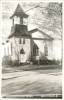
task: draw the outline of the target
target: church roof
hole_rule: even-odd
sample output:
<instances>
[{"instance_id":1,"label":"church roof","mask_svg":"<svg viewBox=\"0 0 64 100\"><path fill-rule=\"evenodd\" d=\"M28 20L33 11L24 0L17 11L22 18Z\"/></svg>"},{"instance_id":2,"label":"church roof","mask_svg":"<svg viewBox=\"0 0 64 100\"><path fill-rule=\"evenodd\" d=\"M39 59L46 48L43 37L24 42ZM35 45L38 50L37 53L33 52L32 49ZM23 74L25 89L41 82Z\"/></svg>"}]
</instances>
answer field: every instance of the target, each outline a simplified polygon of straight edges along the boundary
<instances>
[{"instance_id":1,"label":"church roof","mask_svg":"<svg viewBox=\"0 0 64 100\"><path fill-rule=\"evenodd\" d=\"M25 24L24 26L22 25L24 27L20 27L20 26L15 28L16 31L10 35L9 36L8 38L10 38L14 36L15 37L19 37L32 38L31 35L33 33L37 31L39 31L45 35L46 35L46 38L41 38L43 37L39 38L34 38L33 36L33 39L38 39L36 40L40 39L38 40L43 39L53 40L53 38L42 31L37 28L34 29L30 31L27 30ZM18 30L17 31L17 29L18 29ZM21 30L20 31L20 29L21 29Z\"/></svg>"},{"instance_id":2,"label":"church roof","mask_svg":"<svg viewBox=\"0 0 64 100\"><path fill-rule=\"evenodd\" d=\"M23 10L20 5L21 4L18 4L16 9L15 10L14 14L9 18L13 18L15 16L27 18L28 16Z\"/></svg>"},{"instance_id":3,"label":"church roof","mask_svg":"<svg viewBox=\"0 0 64 100\"><path fill-rule=\"evenodd\" d=\"M53 33L52 35L52 31L50 35L49 32L50 31L44 31L44 28L43 30L38 27L39 28L36 28L32 30L29 31L29 34L31 34L37 31L41 32L43 34L49 39L53 40L54 39L60 39L61 41L61 35L54 33L56 34ZM42 38L42 37L41 36L41 38Z\"/></svg>"},{"instance_id":4,"label":"church roof","mask_svg":"<svg viewBox=\"0 0 64 100\"><path fill-rule=\"evenodd\" d=\"M37 31L38 31L45 35L47 39L49 39L53 40L53 38L49 35L44 32L38 28L36 28L34 29L30 31L29 30L29 34L31 34ZM42 37L41 38L42 40Z\"/></svg>"},{"instance_id":5,"label":"church roof","mask_svg":"<svg viewBox=\"0 0 64 100\"><path fill-rule=\"evenodd\" d=\"M10 38L14 36L15 37L23 37L30 38L31 37L30 34L28 34L27 26L25 25L17 25L16 23L15 28L14 26L13 28L12 27L11 33L8 38ZM14 28L14 31L13 30L13 29Z\"/></svg>"}]
</instances>

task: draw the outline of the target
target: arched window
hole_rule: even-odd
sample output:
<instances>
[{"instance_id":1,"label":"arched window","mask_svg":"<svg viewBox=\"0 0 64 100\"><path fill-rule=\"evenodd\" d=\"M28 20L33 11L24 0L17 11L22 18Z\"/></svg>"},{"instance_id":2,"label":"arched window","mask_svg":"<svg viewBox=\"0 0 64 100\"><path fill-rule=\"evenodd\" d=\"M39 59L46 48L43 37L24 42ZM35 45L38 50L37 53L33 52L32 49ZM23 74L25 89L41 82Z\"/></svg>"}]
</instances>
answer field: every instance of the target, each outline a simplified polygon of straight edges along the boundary
<instances>
[{"instance_id":1,"label":"arched window","mask_svg":"<svg viewBox=\"0 0 64 100\"><path fill-rule=\"evenodd\" d=\"M48 56L48 48L47 43L45 43L44 48L44 55L47 56Z\"/></svg>"},{"instance_id":2,"label":"arched window","mask_svg":"<svg viewBox=\"0 0 64 100\"><path fill-rule=\"evenodd\" d=\"M20 50L20 54L25 54L25 52L23 48Z\"/></svg>"},{"instance_id":3,"label":"arched window","mask_svg":"<svg viewBox=\"0 0 64 100\"><path fill-rule=\"evenodd\" d=\"M13 52L12 47L13 49L12 44L11 42L11 44L11 56Z\"/></svg>"},{"instance_id":4,"label":"arched window","mask_svg":"<svg viewBox=\"0 0 64 100\"><path fill-rule=\"evenodd\" d=\"M38 47L34 42L33 49L33 56L38 56L39 51Z\"/></svg>"}]
</instances>

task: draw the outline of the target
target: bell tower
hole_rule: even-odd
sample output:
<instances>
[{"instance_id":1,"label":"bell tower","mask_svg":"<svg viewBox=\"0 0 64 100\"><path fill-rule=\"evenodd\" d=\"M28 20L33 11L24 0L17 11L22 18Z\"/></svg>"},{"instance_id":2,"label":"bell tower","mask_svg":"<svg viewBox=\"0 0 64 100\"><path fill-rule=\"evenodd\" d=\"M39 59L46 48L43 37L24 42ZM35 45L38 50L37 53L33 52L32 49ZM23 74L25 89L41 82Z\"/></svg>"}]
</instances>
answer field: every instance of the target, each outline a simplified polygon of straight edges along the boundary
<instances>
[{"instance_id":1,"label":"bell tower","mask_svg":"<svg viewBox=\"0 0 64 100\"><path fill-rule=\"evenodd\" d=\"M13 22L13 26L14 24L18 24L23 25L24 24L24 20L27 20L28 16L26 13L25 15L25 13L19 4L18 3L16 10L15 8L15 12L13 14L10 18L11 18Z\"/></svg>"},{"instance_id":2,"label":"bell tower","mask_svg":"<svg viewBox=\"0 0 64 100\"><path fill-rule=\"evenodd\" d=\"M18 4L16 9L15 10L13 14L10 18L12 19L12 24L11 33L17 32L14 30L16 29L17 30L18 29L20 33L21 30L19 29L25 29L23 30L27 29L27 22L28 16L23 10L19 4ZM16 28L15 29L15 27L16 27Z\"/></svg>"}]
</instances>

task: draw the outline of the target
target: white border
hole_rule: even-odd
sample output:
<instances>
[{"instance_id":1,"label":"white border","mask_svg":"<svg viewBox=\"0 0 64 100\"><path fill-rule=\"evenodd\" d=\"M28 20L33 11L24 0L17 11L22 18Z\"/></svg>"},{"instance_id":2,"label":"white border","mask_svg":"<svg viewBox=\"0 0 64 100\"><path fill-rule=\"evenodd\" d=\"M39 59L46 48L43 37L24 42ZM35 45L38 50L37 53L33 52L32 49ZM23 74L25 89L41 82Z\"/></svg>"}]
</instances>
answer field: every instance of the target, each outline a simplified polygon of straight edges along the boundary
<instances>
[{"instance_id":1,"label":"white border","mask_svg":"<svg viewBox=\"0 0 64 100\"><path fill-rule=\"evenodd\" d=\"M62 41L62 46L63 46L63 53L62 53L63 55L62 55L63 57L62 58L63 58L63 60L62 60L62 66L63 66L63 68L62 69L63 76L62 76L62 90L63 92L62 93L64 94L64 79L63 78L64 78L64 0L0 0L0 21L2 25L2 19L1 19L1 16L2 16L2 2L13 2L14 3L14 2L19 2L20 3L20 2L44 2L47 3L47 2L59 2L59 3L62 2L63 3L63 16L62 16L62 23L63 23L63 37L62 37L63 41ZM1 74L2 72L1 71L2 71L2 68L0 63L0 98L1 98L1 78L2 78L2 74ZM8 100L7 98L5 98L1 100ZM53 100L61 100L61 99L53 99ZM64 100L64 95L63 96L62 100ZM27 99L27 100L33 100L33 99ZM0 54L1 54L1 49L0 49ZM13 99L9 99L9 100L13 100ZM19 100L19 99L15 99L15 100ZM26 99L22 99L22 100L26 100ZM46 100L49 100L49 99L46 99ZM37 100L36 98L35 100ZM39 98L38 100L40 100ZM0 25L1 28L1 25ZM42 99L45 100L45 99ZM1 31L2 31L2 30ZM51 99L50 100L51 100Z\"/></svg>"}]
</instances>

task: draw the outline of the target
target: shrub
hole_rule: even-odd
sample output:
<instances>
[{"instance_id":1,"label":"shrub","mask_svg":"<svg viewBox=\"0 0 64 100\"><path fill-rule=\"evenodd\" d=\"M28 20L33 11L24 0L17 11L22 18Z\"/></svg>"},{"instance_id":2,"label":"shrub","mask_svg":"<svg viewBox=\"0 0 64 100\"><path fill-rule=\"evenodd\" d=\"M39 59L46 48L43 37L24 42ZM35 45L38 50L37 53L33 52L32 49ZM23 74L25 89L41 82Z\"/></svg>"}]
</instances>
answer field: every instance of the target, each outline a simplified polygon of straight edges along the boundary
<instances>
[{"instance_id":1,"label":"shrub","mask_svg":"<svg viewBox=\"0 0 64 100\"><path fill-rule=\"evenodd\" d=\"M37 64L44 65L55 65L53 64L58 65L59 65L60 62L56 60L43 59L38 60L40 61L36 60L32 60L33 64Z\"/></svg>"},{"instance_id":2,"label":"shrub","mask_svg":"<svg viewBox=\"0 0 64 100\"><path fill-rule=\"evenodd\" d=\"M19 66L19 60L13 60L12 62L12 66Z\"/></svg>"},{"instance_id":3,"label":"shrub","mask_svg":"<svg viewBox=\"0 0 64 100\"><path fill-rule=\"evenodd\" d=\"M12 61L10 56L4 56L2 59L2 65L11 65L12 63Z\"/></svg>"}]
</instances>

